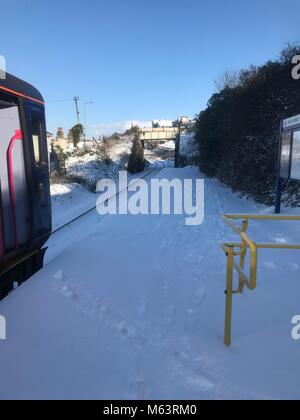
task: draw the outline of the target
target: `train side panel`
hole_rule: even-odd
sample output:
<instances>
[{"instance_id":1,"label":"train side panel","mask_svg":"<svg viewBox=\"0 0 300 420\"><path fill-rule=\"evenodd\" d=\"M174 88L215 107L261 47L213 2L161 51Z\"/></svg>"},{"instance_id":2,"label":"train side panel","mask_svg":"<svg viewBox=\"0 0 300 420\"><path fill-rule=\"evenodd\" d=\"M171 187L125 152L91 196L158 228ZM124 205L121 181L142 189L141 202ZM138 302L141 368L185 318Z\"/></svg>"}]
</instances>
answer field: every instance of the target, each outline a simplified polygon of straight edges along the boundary
<instances>
[{"instance_id":1,"label":"train side panel","mask_svg":"<svg viewBox=\"0 0 300 420\"><path fill-rule=\"evenodd\" d=\"M20 124L19 111L18 106L2 101L0 107L0 140L1 144L0 153L1 206L2 220L2 233L0 231L2 246L1 258L14 249L17 249L27 243L29 239L30 228L29 211L28 192L25 168L24 140Z\"/></svg>"}]
</instances>

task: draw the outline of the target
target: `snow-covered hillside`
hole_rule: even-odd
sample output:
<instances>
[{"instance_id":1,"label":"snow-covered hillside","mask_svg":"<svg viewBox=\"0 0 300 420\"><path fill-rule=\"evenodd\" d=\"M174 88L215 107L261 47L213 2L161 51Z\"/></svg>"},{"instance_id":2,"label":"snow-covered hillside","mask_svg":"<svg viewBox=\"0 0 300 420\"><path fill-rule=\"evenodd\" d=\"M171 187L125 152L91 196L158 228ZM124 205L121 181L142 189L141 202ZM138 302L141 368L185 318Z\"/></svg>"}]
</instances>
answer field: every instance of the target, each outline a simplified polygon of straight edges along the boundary
<instances>
[{"instance_id":1,"label":"snow-covered hillside","mask_svg":"<svg viewBox=\"0 0 300 420\"><path fill-rule=\"evenodd\" d=\"M81 150L67 157L65 163L66 169L66 173L64 177L55 176L52 181L52 189L55 195L60 195L55 191L62 190L60 186L62 182L66 187L70 189L70 185L80 184L89 190L95 192L97 182L102 179L109 178L117 181L118 177L119 171L126 170L131 152L132 144L132 136L128 135L122 135L118 139L110 138L106 144L106 153L109 160L106 161L99 147L103 146L103 142L98 142L95 146L87 148L85 151ZM159 145L155 148L150 147L145 149L144 154L147 168L152 162L160 162L164 167L168 160L168 166L174 165L175 143L172 141ZM77 191L71 186L71 190ZM56 183L60 180L59 184Z\"/></svg>"},{"instance_id":2,"label":"snow-covered hillside","mask_svg":"<svg viewBox=\"0 0 300 420\"><path fill-rule=\"evenodd\" d=\"M51 260L42 271L0 303L0 313L6 317L8 340L0 342L0 398L49 398L142 399L299 398L300 343L291 339L291 318L300 312L299 253L295 251L261 251L259 263L258 290L234 297L233 328L233 343L231 349L223 345L225 270L225 257L220 248L220 242L238 239L223 223L220 214L229 212L254 213L268 213L272 210L236 196L213 179L206 179L205 184L205 223L196 227L186 227L183 216L100 216L95 212L49 240L49 252L64 241L65 250ZM250 232L257 240L281 242L299 242L300 225L293 222L269 223L253 222ZM196 168L175 169L167 168L159 172L158 178L196 178L200 175Z\"/></svg>"},{"instance_id":3,"label":"snow-covered hillside","mask_svg":"<svg viewBox=\"0 0 300 420\"><path fill-rule=\"evenodd\" d=\"M99 151L98 147L90 148L86 153L82 153L69 157L66 162L66 168L68 177L82 183L87 186L90 190L95 191L96 184L101 179L106 178L117 179L119 170L126 170L126 166L128 162L131 151L132 143L132 138L129 136L125 136L119 140L109 139L107 150L109 161L107 162L103 161L99 155Z\"/></svg>"}]
</instances>

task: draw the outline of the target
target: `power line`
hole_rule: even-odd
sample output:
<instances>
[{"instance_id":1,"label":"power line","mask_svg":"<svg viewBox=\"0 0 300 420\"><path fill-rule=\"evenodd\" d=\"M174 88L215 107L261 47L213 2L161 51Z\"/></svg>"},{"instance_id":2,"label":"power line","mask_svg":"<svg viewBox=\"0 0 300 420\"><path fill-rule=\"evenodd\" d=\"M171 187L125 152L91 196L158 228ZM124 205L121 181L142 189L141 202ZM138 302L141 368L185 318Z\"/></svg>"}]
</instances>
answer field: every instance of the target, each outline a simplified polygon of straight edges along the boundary
<instances>
[{"instance_id":1,"label":"power line","mask_svg":"<svg viewBox=\"0 0 300 420\"><path fill-rule=\"evenodd\" d=\"M51 100L47 101L46 99L45 103L53 103L66 102L70 102L74 100L71 98L67 99L53 100Z\"/></svg>"}]
</instances>

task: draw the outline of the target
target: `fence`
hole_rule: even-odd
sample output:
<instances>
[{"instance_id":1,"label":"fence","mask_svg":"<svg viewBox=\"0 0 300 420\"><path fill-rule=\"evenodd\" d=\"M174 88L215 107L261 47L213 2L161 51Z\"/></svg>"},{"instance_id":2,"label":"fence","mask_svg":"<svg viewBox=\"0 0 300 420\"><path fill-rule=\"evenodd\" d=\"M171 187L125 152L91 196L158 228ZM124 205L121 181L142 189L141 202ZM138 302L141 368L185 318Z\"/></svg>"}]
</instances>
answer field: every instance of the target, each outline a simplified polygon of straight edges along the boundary
<instances>
[{"instance_id":1,"label":"fence","mask_svg":"<svg viewBox=\"0 0 300 420\"><path fill-rule=\"evenodd\" d=\"M226 292L225 334L224 341L227 346L231 346L232 322L232 299L234 294L242 294L246 286L249 290L254 291L257 285L258 249L272 249L276 250L281 249L296 250L300 250L300 244L279 244L257 243L248 235L249 221L252 220L275 221L300 221L300 216L257 215L228 214L223 216L225 222L233 231L239 235L241 239L241 243L223 243L222 248L227 257ZM250 272L248 276L245 273L245 264L248 250L250 250ZM238 286L235 291L233 287L234 273L236 271L239 277ZM233 220L240 220L243 226L239 227ZM239 257L239 265L236 261L236 257Z\"/></svg>"}]
</instances>

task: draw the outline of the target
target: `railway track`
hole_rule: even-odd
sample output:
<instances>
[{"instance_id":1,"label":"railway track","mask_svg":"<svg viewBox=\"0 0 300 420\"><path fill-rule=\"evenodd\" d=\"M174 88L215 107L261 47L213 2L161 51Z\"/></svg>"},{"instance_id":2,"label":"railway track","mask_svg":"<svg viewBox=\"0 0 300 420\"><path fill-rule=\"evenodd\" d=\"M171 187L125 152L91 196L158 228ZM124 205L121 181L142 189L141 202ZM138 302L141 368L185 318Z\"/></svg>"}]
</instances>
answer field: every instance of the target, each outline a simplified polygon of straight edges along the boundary
<instances>
[{"instance_id":1,"label":"railway track","mask_svg":"<svg viewBox=\"0 0 300 420\"><path fill-rule=\"evenodd\" d=\"M82 218L95 210L97 206L96 207L96 204L89 209L85 211L81 214L75 217L61 226L60 226L52 231L50 238L57 233L68 227L74 223ZM147 163L150 163L153 167L150 169L142 176L137 177L136 180L144 179L146 178L155 171L163 169L165 167L163 163L164 162L156 161L151 161ZM109 198L113 198L123 192L125 190L119 190L116 195L115 195Z\"/></svg>"}]
</instances>

